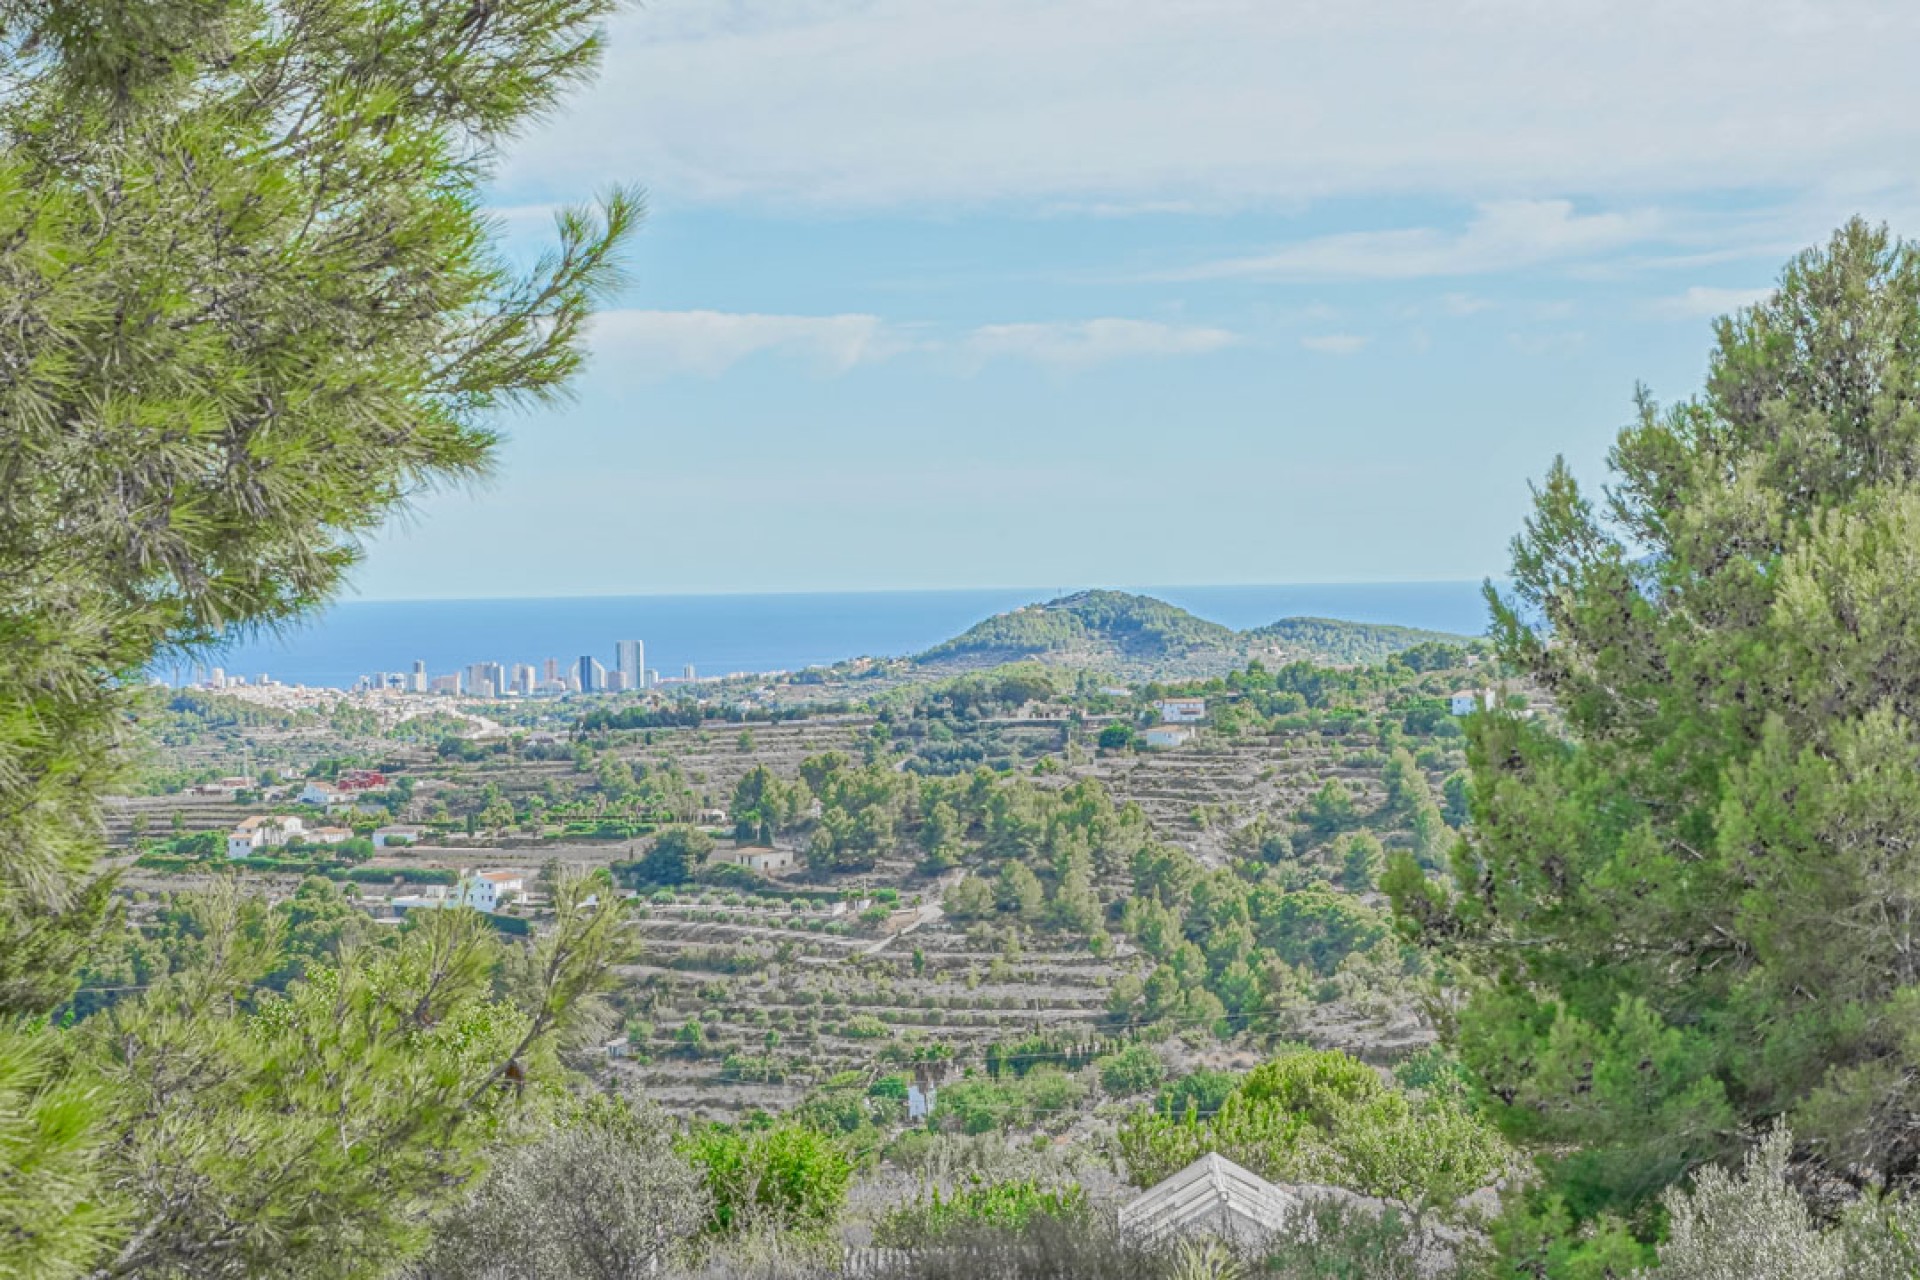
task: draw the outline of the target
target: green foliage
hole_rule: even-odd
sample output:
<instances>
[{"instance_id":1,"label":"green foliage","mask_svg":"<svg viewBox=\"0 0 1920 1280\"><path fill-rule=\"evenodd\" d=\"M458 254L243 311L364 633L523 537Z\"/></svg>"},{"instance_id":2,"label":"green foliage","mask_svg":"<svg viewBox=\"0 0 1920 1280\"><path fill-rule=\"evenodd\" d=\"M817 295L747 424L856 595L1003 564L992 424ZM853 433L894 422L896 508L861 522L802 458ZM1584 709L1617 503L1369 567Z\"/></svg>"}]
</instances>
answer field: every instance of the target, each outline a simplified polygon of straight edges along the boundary
<instances>
[{"instance_id":1,"label":"green foliage","mask_svg":"<svg viewBox=\"0 0 1920 1280\"><path fill-rule=\"evenodd\" d=\"M682 825L670 827L656 836L642 859L612 864L614 873L621 886L640 889L683 884L695 878L714 848L713 838L700 828Z\"/></svg>"},{"instance_id":2,"label":"green foliage","mask_svg":"<svg viewBox=\"0 0 1920 1280\"><path fill-rule=\"evenodd\" d=\"M683 1152L703 1174L713 1207L709 1229L718 1233L764 1230L788 1231L801 1235L821 1233L832 1227L840 1212L855 1167L837 1140L816 1129L787 1120L758 1128L714 1125L687 1135L682 1144Z\"/></svg>"},{"instance_id":3,"label":"green foliage","mask_svg":"<svg viewBox=\"0 0 1920 1280\"><path fill-rule=\"evenodd\" d=\"M1211 1119L1237 1087L1239 1078L1229 1072L1202 1068L1165 1085L1156 1097L1154 1108L1161 1115L1183 1119L1190 1113L1200 1121Z\"/></svg>"},{"instance_id":4,"label":"green foliage","mask_svg":"<svg viewBox=\"0 0 1920 1280\"><path fill-rule=\"evenodd\" d=\"M1225 648L1235 641L1232 630L1198 618L1174 606L1146 597L1111 591L1087 591L995 616L919 656L921 663L960 658L1008 661L1059 651L1097 647L1130 657L1162 657L1200 648Z\"/></svg>"},{"instance_id":5,"label":"green foliage","mask_svg":"<svg viewBox=\"0 0 1920 1280\"><path fill-rule=\"evenodd\" d=\"M1102 1089L1109 1094L1120 1097L1146 1092L1160 1086L1167 1074L1165 1065L1157 1053L1147 1044L1135 1044L1096 1060L1096 1064Z\"/></svg>"},{"instance_id":6,"label":"green foliage","mask_svg":"<svg viewBox=\"0 0 1920 1280\"><path fill-rule=\"evenodd\" d=\"M1183 1112L1178 1119L1157 1108L1134 1113L1117 1134L1118 1149L1136 1183L1149 1186L1213 1150L1268 1178L1326 1182L1411 1204L1443 1207L1499 1177L1512 1163L1512 1153L1493 1131L1444 1096L1410 1094L1389 1086L1370 1068L1338 1052L1300 1051L1284 1054L1250 1073L1209 1119Z\"/></svg>"},{"instance_id":7,"label":"green foliage","mask_svg":"<svg viewBox=\"0 0 1920 1280\"><path fill-rule=\"evenodd\" d=\"M506 952L476 912L428 912L388 947L352 949L325 908L325 882L305 886L311 904L279 917L228 889L188 903L181 963L141 999L117 1002L66 1033L72 1072L108 1091L124 1114L139 1116L90 1172L120 1209L127 1232L107 1267L112 1275L247 1276L278 1269L314 1276L360 1275L419 1244L421 1220L479 1167L483 1148L533 1089L536 1095L557 1081L553 1035L589 1009L625 949L618 905L598 882L581 879L559 889L556 928L530 947ZM304 939L303 974L278 995L259 986L288 963L284 929ZM586 908L584 898L597 888L606 905Z\"/></svg>"},{"instance_id":8,"label":"green foliage","mask_svg":"<svg viewBox=\"0 0 1920 1280\"><path fill-rule=\"evenodd\" d=\"M124 1205L104 1187L96 1169L109 1138L97 1119L100 1109L115 1100L103 1080L71 1070L65 1058L67 1036L43 1026L0 1024L0 1163L0 1169L21 1173L0 1183L0 1273L19 1276L76 1274L72 1261L98 1257L120 1231Z\"/></svg>"},{"instance_id":9,"label":"green foliage","mask_svg":"<svg viewBox=\"0 0 1920 1280\"><path fill-rule=\"evenodd\" d=\"M980 1134L1045 1125L1075 1106L1085 1095L1085 1089L1075 1078L1053 1066L1042 1065L1014 1077L969 1076L942 1086L937 1093L932 1119L935 1125L968 1134Z\"/></svg>"},{"instance_id":10,"label":"green foliage","mask_svg":"<svg viewBox=\"0 0 1920 1280\"><path fill-rule=\"evenodd\" d=\"M482 9L345 0L59 2L0 10L0 291L9 299L8 376L0 390L0 584L0 1020L37 1017L67 999L108 902L92 875L99 799L125 775L125 729L144 702L139 675L160 652L285 622L332 596L379 523L422 489L483 473L491 456L493 411L558 395L579 363L590 302L614 280L614 251L639 214L635 199L616 191L598 216L571 210L557 218L558 247L523 274L499 253L479 193L502 144L592 70L610 0L539 0ZM335 1140L299 1173L312 1099L300 1062L336 1061L335 1115L393 1061L380 1049L359 1065L331 1050L367 1029L324 1024L326 1047L253 1052L231 1000L189 998L163 994L114 1041L82 1033L71 1048L100 1059L66 1068L80 1078L107 1077L125 1096L85 1117L65 1093L32 1144L0 1148L0 1187L15 1188L75 1167L67 1154L101 1150L100 1126L112 1126L115 1161L96 1161L99 1193L71 1201L95 1226L11 1238L15 1274L341 1274L405 1241L423 1162L465 1168L464 1113L394 1086L345 1123L348 1133L393 1133L389 1147ZM387 1108L412 1099L443 1127L402 1138ZM341 974L342 1013L381 1010L356 973ZM252 1189L237 1184L236 1154L284 1137L260 1162ZM100 1213L125 1209L118 1248L98 1252ZM289 991L284 1017L309 1019L308 998ZM366 1193L372 1167L393 1181L385 1199ZM187 1239L221 1242L206 1255L177 1252Z\"/></svg>"},{"instance_id":11,"label":"green foliage","mask_svg":"<svg viewBox=\"0 0 1920 1280\"><path fill-rule=\"evenodd\" d=\"M1425 670L1444 665L1457 665L1469 641L1460 636L1405 627L1308 617L1286 618L1247 633L1249 639L1283 647L1290 651L1311 653L1316 660L1338 665L1376 663L1396 654L1412 670Z\"/></svg>"},{"instance_id":12,"label":"green foliage","mask_svg":"<svg viewBox=\"0 0 1920 1280\"><path fill-rule=\"evenodd\" d=\"M1664 411L1643 396L1638 419L1617 438L1608 501L1597 505L1556 463L1514 548L1513 597L1492 596L1500 655L1553 695L1568 733L1501 711L1470 721L1473 825L1457 856L1455 896L1414 898L1411 920L1476 972L1473 1001L1460 1022L1460 1053L1508 1133L1567 1152L1553 1170L1575 1214L1643 1204L1700 1162L1736 1156L1745 1134L1784 1116L1805 1146L1846 1176L1898 1187L1920 1180L1920 904L1910 835L1920 817L1920 659L1911 590L1920 526L1913 425L1920 410L1920 250L1856 221L1787 266L1775 295L1721 322L1704 392Z\"/></svg>"},{"instance_id":13,"label":"green foliage","mask_svg":"<svg viewBox=\"0 0 1920 1280\"><path fill-rule=\"evenodd\" d=\"M911 1202L888 1209L875 1224L875 1242L882 1247L909 1249L935 1244L955 1234L970 1234L982 1228L1022 1231L1036 1218L1047 1218L1069 1224L1086 1222L1091 1214L1083 1189L1077 1186L1049 1187L1036 1178L991 1182L976 1177L944 1196L937 1186Z\"/></svg>"}]
</instances>

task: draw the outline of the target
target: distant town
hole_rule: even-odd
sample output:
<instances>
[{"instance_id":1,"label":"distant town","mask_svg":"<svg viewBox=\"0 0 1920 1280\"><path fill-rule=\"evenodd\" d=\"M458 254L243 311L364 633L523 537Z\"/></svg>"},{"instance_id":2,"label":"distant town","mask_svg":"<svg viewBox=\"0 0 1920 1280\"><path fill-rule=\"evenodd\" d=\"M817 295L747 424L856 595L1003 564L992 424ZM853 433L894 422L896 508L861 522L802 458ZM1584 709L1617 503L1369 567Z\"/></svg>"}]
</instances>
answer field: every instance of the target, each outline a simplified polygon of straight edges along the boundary
<instances>
[{"instance_id":1,"label":"distant town","mask_svg":"<svg viewBox=\"0 0 1920 1280\"><path fill-rule=\"evenodd\" d=\"M549 656L537 664L476 661L450 672L432 673L424 660L415 660L407 671L382 671L363 674L345 691L353 693L395 693L482 699L556 697L578 694L623 693L674 685L692 685L702 681L694 664L686 664L676 678L646 667L644 641L629 638L615 643L611 667L589 653L569 661ZM225 691L280 687L270 674L231 674L219 665L200 668L191 683L195 687ZM760 672L761 676L787 674Z\"/></svg>"}]
</instances>

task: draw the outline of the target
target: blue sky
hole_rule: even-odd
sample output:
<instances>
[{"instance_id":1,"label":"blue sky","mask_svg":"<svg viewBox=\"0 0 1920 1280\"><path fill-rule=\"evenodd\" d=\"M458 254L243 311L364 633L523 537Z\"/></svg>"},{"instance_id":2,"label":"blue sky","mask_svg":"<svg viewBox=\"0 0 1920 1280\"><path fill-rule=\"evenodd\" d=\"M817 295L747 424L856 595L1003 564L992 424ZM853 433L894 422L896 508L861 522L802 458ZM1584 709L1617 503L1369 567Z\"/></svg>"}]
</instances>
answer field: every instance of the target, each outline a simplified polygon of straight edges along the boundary
<instances>
[{"instance_id":1,"label":"blue sky","mask_svg":"<svg viewBox=\"0 0 1920 1280\"><path fill-rule=\"evenodd\" d=\"M425 495L410 518L373 541L355 582L364 598L407 598L1026 585L1448 580L1499 574L1533 479L1560 453L1593 482L1640 380L1665 399L1690 393L1705 368L1712 316L1763 292L1785 258L1855 212L1918 232L1920 6L1860 0L1342 0L652 0L612 23L602 78L510 151L490 195L511 244L529 252L548 234L553 209L621 181L645 187L651 212L629 253L630 282L593 329L593 361L573 403L509 418L496 476L480 488Z\"/></svg>"}]
</instances>

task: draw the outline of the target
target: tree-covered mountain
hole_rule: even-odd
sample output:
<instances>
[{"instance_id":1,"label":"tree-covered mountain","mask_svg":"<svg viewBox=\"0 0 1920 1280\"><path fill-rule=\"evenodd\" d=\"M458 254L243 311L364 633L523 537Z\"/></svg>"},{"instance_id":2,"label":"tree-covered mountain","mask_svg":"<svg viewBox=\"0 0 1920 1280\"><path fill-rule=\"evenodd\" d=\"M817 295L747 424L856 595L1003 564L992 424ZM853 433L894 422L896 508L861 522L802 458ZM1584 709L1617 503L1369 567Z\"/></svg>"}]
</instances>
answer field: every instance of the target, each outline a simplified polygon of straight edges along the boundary
<instances>
[{"instance_id":1,"label":"tree-covered mountain","mask_svg":"<svg viewBox=\"0 0 1920 1280\"><path fill-rule=\"evenodd\" d=\"M1376 663L1394 654L1432 645L1461 646L1470 643L1466 637L1414 628L1316 618L1289 618L1242 633L1150 596L1095 589L996 615L916 657L919 664L980 666L1032 660L1079 665L1163 669L1166 674L1200 674L1240 662L1251 656L1343 664Z\"/></svg>"},{"instance_id":2,"label":"tree-covered mountain","mask_svg":"<svg viewBox=\"0 0 1920 1280\"><path fill-rule=\"evenodd\" d=\"M1472 643L1469 638L1457 634L1386 624L1364 623L1316 617L1289 617L1245 633L1244 638L1257 646L1278 648L1324 662L1365 664L1381 661L1395 654L1431 645L1458 647Z\"/></svg>"},{"instance_id":3,"label":"tree-covered mountain","mask_svg":"<svg viewBox=\"0 0 1920 1280\"><path fill-rule=\"evenodd\" d=\"M1097 661L1104 657L1138 661L1180 657L1200 651L1236 652L1240 644L1236 632L1155 598L1115 591L1096 590L1081 592L991 617L919 656L919 661L932 663L955 659L998 663L1038 657L1067 657Z\"/></svg>"}]
</instances>

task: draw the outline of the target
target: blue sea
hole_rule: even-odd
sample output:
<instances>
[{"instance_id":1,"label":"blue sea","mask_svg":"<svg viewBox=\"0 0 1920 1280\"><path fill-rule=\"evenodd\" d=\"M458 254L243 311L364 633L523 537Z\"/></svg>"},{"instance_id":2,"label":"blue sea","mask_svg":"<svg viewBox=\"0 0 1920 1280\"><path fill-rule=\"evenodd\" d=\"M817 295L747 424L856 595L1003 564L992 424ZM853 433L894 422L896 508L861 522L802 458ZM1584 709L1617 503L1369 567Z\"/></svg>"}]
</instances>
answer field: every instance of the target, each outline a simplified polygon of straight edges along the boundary
<instances>
[{"instance_id":1,"label":"blue sea","mask_svg":"<svg viewBox=\"0 0 1920 1280\"><path fill-rule=\"evenodd\" d=\"M539 663L549 656L570 664L586 653L613 667L616 640L643 640L648 666L671 678L691 664L701 676L800 669L863 656L896 656L919 652L999 612L1066 594L1061 589L973 589L965 590L359 602L339 603L282 634L244 638L205 661L237 676L270 675L281 683L347 688L369 673L407 671L419 659L437 676L479 661ZM1480 635L1488 621L1478 582L1132 588L1236 629L1258 627L1288 616L1318 616ZM195 680L197 670L180 665L155 672L175 684Z\"/></svg>"}]
</instances>

